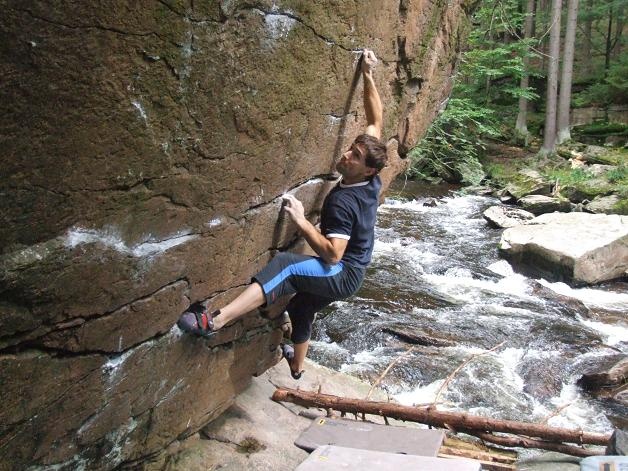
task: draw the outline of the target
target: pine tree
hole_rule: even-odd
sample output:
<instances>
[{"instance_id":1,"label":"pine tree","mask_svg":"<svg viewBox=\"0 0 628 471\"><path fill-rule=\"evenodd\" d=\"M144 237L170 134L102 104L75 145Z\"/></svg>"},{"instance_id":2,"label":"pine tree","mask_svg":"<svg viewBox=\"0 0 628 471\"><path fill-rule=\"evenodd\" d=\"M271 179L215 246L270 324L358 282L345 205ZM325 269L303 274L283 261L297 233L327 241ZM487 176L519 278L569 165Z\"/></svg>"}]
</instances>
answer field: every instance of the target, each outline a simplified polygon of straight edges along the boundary
<instances>
[{"instance_id":1,"label":"pine tree","mask_svg":"<svg viewBox=\"0 0 628 471\"><path fill-rule=\"evenodd\" d=\"M516 122L516 130L519 135L524 137L526 144L528 139L527 118L527 109L528 99L520 95L518 104L519 110ZM524 27L524 40L528 40L534 36L534 20L535 0L527 0L526 9L526 17ZM520 80L520 89L527 89L529 86L529 80L530 58L526 56L523 61L525 71Z\"/></svg>"},{"instance_id":2,"label":"pine tree","mask_svg":"<svg viewBox=\"0 0 628 471\"><path fill-rule=\"evenodd\" d=\"M561 14L562 0L552 0L551 14L549 53L547 83L547 91L546 108L543 144L539 152L542 156L546 156L555 152L556 136L556 109L558 82L558 76L560 45Z\"/></svg>"},{"instance_id":3,"label":"pine tree","mask_svg":"<svg viewBox=\"0 0 628 471\"><path fill-rule=\"evenodd\" d=\"M564 44L563 55L562 69L560 85L560 92L558 108L558 123L557 142L558 144L571 139L569 126L570 124L570 112L571 90L573 71L573 64L575 44L576 27L578 11L578 0L568 0L568 12Z\"/></svg>"}]
</instances>

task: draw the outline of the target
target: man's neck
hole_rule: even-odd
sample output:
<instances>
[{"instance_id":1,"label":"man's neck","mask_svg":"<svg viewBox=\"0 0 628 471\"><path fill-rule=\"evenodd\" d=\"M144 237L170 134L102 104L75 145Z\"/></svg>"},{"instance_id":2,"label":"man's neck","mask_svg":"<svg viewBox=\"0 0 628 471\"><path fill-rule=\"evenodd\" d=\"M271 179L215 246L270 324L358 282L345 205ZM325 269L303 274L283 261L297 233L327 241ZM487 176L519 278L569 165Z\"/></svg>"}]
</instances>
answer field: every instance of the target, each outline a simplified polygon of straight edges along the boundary
<instances>
[{"instance_id":1,"label":"man's neck","mask_svg":"<svg viewBox=\"0 0 628 471\"><path fill-rule=\"evenodd\" d=\"M367 183L369 180L365 178L360 178L350 179L345 177L344 176L340 182L344 185L353 185L361 183Z\"/></svg>"}]
</instances>

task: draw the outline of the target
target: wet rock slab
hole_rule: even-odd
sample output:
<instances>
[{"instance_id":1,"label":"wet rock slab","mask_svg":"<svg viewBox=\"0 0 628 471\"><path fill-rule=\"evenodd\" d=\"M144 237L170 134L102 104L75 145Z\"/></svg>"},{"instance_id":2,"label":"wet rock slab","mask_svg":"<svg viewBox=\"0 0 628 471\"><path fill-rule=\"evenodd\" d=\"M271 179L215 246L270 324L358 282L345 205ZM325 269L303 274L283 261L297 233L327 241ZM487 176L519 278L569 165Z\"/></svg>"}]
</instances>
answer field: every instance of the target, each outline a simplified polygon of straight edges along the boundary
<instances>
[{"instance_id":1,"label":"wet rock slab","mask_svg":"<svg viewBox=\"0 0 628 471\"><path fill-rule=\"evenodd\" d=\"M450 336L445 336L444 334L425 329L423 330L410 328L399 325L392 325L382 329L383 332L388 333L400 339L405 342L416 345L441 347L452 346L456 345L458 339L455 339Z\"/></svg>"},{"instance_id":2,"label":"wet rock slab","mask_svg":"<svg viewBox=\"0 0 628 471\"><path fill-rule=\"evenodd\" d=\"M577 284L592 284L625 276L628 266L628 217L613 215L596 215L584 213L554 213L541 215L527 224L507 229L503 233L499 246L501 253L509 259L517 269L529 274L539 275L552 279L572 281Z\"/></svg>"}]
</instances>

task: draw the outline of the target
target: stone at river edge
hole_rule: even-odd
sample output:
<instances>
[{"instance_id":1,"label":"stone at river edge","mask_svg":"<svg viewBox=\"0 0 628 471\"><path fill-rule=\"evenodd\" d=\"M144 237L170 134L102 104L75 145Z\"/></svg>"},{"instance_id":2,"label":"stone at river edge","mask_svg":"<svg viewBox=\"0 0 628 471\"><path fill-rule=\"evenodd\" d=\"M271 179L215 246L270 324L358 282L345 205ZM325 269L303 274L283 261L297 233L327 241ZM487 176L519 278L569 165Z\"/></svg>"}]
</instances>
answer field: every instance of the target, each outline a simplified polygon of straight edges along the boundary
<instances>
[{"instance_id":1,"label":"stone at river edge","mask_svg":"<svg viewBox=\"0 0 628 471\"><path fill-rule=\"evenodd\" d=\"M276 250L290 248L296 229L281 216L281 195L289 190L302 201L312 222L317 220L322 199L335 183L322 177L332 171L334 158L365 126L361 82L352 87L360 47L371 46L381 59L375 76L385 107L384 138L390 145L390 166L382 173L386 185L406 165L399 157L420 139L450 92L457 56L466 32L465 20L473 1L368 0L363 2L241 1L206 2L125 0L117 2L8 2L0 18L2 81L0 88L0 133L3 137L0 212L0 396L5 401L0 412L0 470L44 467L102 470L135 463L192 434L219 415L251 378L278 360L280 323L254 313L208 342L183 336L173 324L191 302L206 301L217 306L233 298Z\"/></svg>"},{"instance_id":2,"label":"stone at river edge","mask_svg":"<svg viewBox=\"0 0 628 471\"><path fill-rule=\"evenodd\" d=\"M571 212L571 205L569 201L558 198L542 195L529 195L520 199L518 203L524 210L538 216L542 214L554 212Z\"/></svg>"},{"instance_id":3,"label":"stone at river edge","mask_svg":"<svg viewBox=\"0 0 628 471\"><path fill-rule=\"evenodd\" d=\"M587 283L592 284L625 276L628 269L628 217L613 215L597 215L585 213L552 213L539 216L527 224L506 229L502 235L499 249L513 263L514 267L526 273L551 279L572 281L577 284Z\"/></svg>"},{"instance_id":4,"label":"stone at river edge","mask_svg":"<svg viewBox=\"0 0 628 471\"><path fill-rule=\"evenodd\" d=\"M527 195L551 195L552 186L551 182L547 181L538 171L530 169L523 169L513 176L512 180L505 188L506 192L510 194L517 199L519 199Z\"/></svg>"},{"instance_id":5,"label":"stone at river edge","mask_svg":"<svg viewBox=\"0 0 628 471\"><path fill-rule=\"evenodd\" d=\"M620 204L620 197L616 195L612 195L608 196L603 196L597 197L592 201L588 204L585 207L587 211L598 214L619 214L628 215L628 214L623 214L621 205Z\"/></svg>"},{"instance_id":6,"label":"stone at river edge","mask_svg":"<svg viewBox=\"0 0 628 471\"><path fill-rule=\"evenodd\" d=\"M523 224L535 218L534 214L525 210L506 206L492 206L483 212L483 217L488 221L491 226L499 228L508 228Z\"/></svg>"}]
</instances>

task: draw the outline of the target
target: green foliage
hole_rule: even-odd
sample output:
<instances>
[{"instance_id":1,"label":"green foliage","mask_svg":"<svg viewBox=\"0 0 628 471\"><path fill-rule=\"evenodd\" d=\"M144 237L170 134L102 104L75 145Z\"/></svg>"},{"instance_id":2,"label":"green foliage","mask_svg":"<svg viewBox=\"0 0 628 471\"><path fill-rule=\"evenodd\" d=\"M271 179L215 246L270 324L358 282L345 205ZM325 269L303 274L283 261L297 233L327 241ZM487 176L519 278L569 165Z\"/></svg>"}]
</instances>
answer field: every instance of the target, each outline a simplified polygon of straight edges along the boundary
<instances>
[{"instance_id":1,"label":"green foliage","mask_svg":"<svg viewBox=\"0 0 628 471\"><path fill-rule=\"evenodd\" d=\"M618 184L623 184L628 185L628 167L624 165L617 166L618 167L607 172L606 177L611 183Z\"/></svg>"},{"instance_id":2,"label":"green foliage","mask_svg":"<svg viewBox=\"0 0 628 471\"><path fill-rule=\"evenodd\" d=\"M586 125L574 127L574 132L579 134L586 135L602 136L611 135L615 135L628 134L628 125L621 123L615 123L599 122Z\"/></svg>"},{"instance_id":3,"label":"green foliage","mask_svg":"<svg viewBox=\"0 0 628 471\"><path fill-rule=\"evenodd\" d=\"M489 135L497 135L498 131L495 125L495 118L492 110L479 106L470 99L456 98L450 100L447 107L434 122L419 145L410 152L412 164L408 175L414 178L425 178L431 176L437 176L447 181L460 181L470 184L477 184L485 177L478 159L478 151L483 148L482 142L478 140L476 136Z\"/></svg>"},{"instance_id":4,"label":"green foliage","mask_svg":"<svg viewBox=\"0 0 628 471\"><path fill-rule=\"evenodd\" d=\"M624 104L628 103L628 55L623 54L619 60L611 64L605 77L602 77L579 93L575 94L572 101L574 105L578 107L591 106L607 106L611 104Z\"/></svg>"},{"instance_id":5,"label":"green foliage","mask_svg":"<svg viewBox=\"0 0 628 471\"><path fill-rule=\"evenodd\" d=\"M468 50L462 55L452 96L445 111L437 118L420 144L409 153L413 163L408 175L415 178L425 178L437 176L448 181L460 181L471 184L478 184L485 176L478 158L485 146L483 138L513 135L514 114L519 96L533 101L539 97L532 88L522 89L519 85L521 78L525 72L524 58L533 56L530 40L512 39L516 29L520 29L525 17L519 10L518 0L500 0L496 2L484 1L474 15L473 22L476 26L470 34Z\"/></svg>"},{"instance_id":6,"label":"green foliage","mask_svg":"<svg viewBox=\"0 0 628 471\"><path fill-rule=\"evenodd\" d=\"M554 181L559 181L563 185L574 185L576 186L592 178L592 175L588 173L581 168L577 168L573 169L555 169L547 170L545 173L547 177Z\"/></svg>"}]
</instances>

